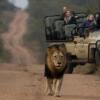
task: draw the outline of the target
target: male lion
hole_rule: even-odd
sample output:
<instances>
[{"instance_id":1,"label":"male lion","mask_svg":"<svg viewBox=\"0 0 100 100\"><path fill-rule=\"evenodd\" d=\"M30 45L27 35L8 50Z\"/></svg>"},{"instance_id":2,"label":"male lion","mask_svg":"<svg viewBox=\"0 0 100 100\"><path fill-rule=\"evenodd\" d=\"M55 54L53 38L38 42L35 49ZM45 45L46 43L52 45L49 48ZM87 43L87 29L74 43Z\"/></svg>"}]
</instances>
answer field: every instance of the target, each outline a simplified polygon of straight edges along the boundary
<instances>
[{"instance_id":1,"label":"male lion","mask_svg":"<svg viewBox=\"0 0 100 100\"><path fill-rule=\"evenodd\" d=\"M46 85L46 89L47 95L53 95L58 97L60 96L59 94L61 87L64 73L66 69L66 66L68 62L67 57L67 52L65 47L64 44L60 44L58 45L53 45L49 47L48 47L47 51L46 60L45 70L46 82L47 80Z\"/></svg>"}]
</instances>

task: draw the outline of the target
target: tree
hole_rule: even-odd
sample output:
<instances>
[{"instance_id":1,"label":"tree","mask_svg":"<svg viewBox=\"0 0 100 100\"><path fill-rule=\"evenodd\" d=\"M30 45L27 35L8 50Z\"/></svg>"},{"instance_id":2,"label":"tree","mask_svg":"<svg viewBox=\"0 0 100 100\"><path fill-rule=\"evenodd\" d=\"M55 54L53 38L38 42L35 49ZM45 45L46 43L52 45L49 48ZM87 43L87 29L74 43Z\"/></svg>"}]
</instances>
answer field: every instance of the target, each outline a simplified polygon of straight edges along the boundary
<instances>
[{"instance_id":1,"label":"tree","mask_svg":"<svg viewBox=\"0 0 100 100\"><path fill-rule=\"evenodd\" d=\"M94 13L99 11L100 9L100 0L87 0L87 3L85 9L88 13Z\"/></svg>"}]
</instances>

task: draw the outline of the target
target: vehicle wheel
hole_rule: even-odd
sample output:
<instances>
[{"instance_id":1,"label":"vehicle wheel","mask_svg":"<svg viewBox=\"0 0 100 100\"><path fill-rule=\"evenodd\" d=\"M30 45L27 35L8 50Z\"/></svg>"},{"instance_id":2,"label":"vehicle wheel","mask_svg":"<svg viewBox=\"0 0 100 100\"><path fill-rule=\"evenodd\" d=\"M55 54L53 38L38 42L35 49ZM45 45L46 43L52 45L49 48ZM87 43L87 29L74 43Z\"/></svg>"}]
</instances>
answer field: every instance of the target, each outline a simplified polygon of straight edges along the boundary
<instances>
[{"instance_id":1,"label":"vehicle wheel","mask_svg":"<svg viewBox=\"0 0 100 100\"><path fill-rule=\"evenodd\" d=\"M77 64L75 63L70 63L69 62L68 67L65 73L69 73L69 74L73 73L73 71ZM75 60L78 58L76 56L70 56L70 62L72 59Z\"/></svg>"}]
</instances>

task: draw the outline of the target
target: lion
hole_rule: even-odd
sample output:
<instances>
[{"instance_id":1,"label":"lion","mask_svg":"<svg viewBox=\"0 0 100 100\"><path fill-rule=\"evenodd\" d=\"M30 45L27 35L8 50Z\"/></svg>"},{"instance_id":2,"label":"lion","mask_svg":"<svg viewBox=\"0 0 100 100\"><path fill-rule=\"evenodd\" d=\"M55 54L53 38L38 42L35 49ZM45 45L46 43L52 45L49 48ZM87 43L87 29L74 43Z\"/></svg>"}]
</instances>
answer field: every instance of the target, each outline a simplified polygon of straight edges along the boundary
<instances>
[{"instance_id":1,"label":"lion","mask_svg":"<svg viewBox=\"0 0 100 100\"><path fill-rule=\"evenodd\" d=\"M56 44L58 45L53 45L48 47L47 50L46 61L45 68L46 84L46 91L47 95L55 96L58 97L60 96L60 92L62 84L64 73L67 67L68 60L67 59L67 51L64 45L65 44Z\"/></svg>"}]
</instances>

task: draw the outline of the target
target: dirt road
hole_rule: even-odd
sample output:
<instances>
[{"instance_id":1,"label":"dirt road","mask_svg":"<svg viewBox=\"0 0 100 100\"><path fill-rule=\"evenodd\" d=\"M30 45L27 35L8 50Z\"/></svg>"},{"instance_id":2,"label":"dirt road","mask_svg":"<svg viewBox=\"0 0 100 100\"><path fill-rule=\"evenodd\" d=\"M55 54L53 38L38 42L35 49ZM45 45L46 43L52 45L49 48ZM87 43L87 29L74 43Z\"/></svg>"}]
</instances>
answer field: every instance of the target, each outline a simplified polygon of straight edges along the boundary
<instances>
[{"instance_id":1,"label":"dirt road","mask_svg":"<svg viewBox=\"0 0 100 100\"><path fill-rule=\"evenodd\" d=\"M31 65L35 62L35 58L34 61L30 51L24 46L22 45L24 44L23 41L23 36L26 34L27 30L27 21L29 17L28 13L24 11L19 10L19 11L16 12L13 20L12 21L9 25L8 32L3 33L2 37L4 44L5 49L11 52L12 56L12 62L18 64Z\"/></svg>"},{"instance_id":2,"label":"dirt road","mask_svg":"<svg viewBox=\"0 0 100 100\"><path fill-rule=\"evenodd\" d=\"M27 71L24 66L22 66L11 64L13 65L5 64L0 64L0 100L100 100L100 77L96 76L86 75L75 75L77 74L69 75L65 75L62 89L61 93L61 97L58 98L54 97L46 96L44 93L44 82L45 80L43 76L43 65L39 65L27 66Z\"/></svg>"}]
</instances>

